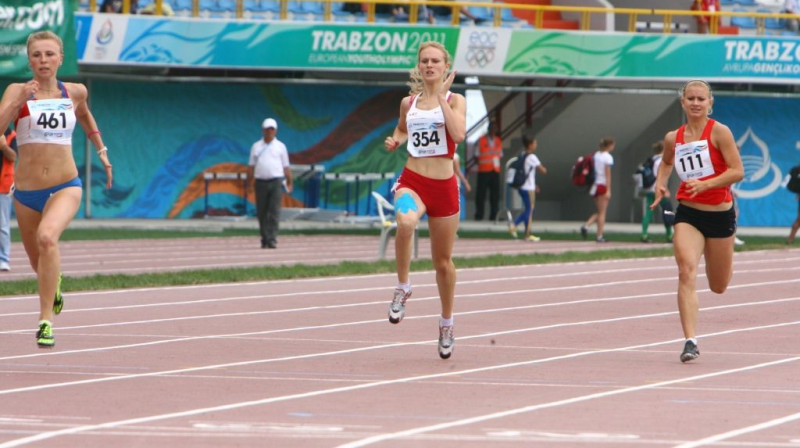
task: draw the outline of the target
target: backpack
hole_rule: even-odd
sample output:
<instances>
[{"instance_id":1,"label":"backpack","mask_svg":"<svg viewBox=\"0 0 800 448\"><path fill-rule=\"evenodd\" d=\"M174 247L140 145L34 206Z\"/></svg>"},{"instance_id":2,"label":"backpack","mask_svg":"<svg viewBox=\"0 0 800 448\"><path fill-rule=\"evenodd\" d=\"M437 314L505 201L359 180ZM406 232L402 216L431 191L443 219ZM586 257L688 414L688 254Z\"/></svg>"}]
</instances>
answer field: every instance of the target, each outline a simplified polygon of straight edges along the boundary
<instances>
[{"instance_id":1,"label":"backpack","mask_svg":"<svg viewBox=\"0 0 800 448\"><path fill-rule=\"evenodd\" d=\"M520 188L526 181L530 172L531 171L525 172L525 161L528 155L527 151L519 154L516 158L510 165L507 174L507 184L513 188Z\"/></svg>"},{"instance_id":2,"label":"backpack","mask_svg":"<svg viewBox=\"0 0 800 448\"><path fill-rule=\"evenodd\" d=\"M787 189L793 193L800 194L800 164L790 169L789 176L789 180L786 186Z\"/></svg>"},{"instance_id":3,"label":"backpack","mask_svg":"<svg viewBox=\"0 0 800 448\"><path fill-rule=\"evenodd\" d=\"M654 157L651 156L640 165L637 168L635 173L640 175L642 179L642 188L646 189L651 187L655 183L656 179L656 174L654 171Z\"/></svg>"},{"instance_id":4,"label":"backpack","mask_svg":"<svg viewBox=\"0 0 800 448\"><path fill-rule=\"evenodd\" d=\"M595 176L593 158L593 154L587 154L589 155L582 156L578 158L572 168L572 184L579 187L590 187L594 182Z\"/></svg>"}]
</instances>

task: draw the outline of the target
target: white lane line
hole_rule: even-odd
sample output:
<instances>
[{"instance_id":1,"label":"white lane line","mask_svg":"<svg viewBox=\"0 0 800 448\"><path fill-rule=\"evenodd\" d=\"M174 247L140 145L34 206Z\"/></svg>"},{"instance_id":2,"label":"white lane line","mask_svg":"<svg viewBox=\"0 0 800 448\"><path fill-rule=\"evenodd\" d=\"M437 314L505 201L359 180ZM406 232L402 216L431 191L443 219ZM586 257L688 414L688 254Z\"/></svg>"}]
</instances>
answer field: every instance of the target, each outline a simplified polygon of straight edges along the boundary
<instances>
[{"instance_id":1,"label":"white lane line","mask_svg":"<svg viewBox=\"0 0 800 448\"><path fill-rule=\"evenodd\" d=\"M603 398L678 384L738 373L800 361L800 357L793 357L744 367L726 370L688 377L603 392L595 393L577 397L502 411L444 423L373 436L340 445L336 448L358 448L384 441L398 439L460 426L464 426L496 419L508 417L543 409L553 408ZM687 447L696 445L687 445Z\"/></svg>"},{"instance_id":2,"label":"white lane line","mask_svg":"<svg viewBox=\"0 0 800 448\"><path fill-rule=\"evenodd\" d=\"M339 287L316 291L305 291L290 293L250 295L239 297L203 299L179 302L157 303L150 303L97 308L78 309L74 311L83 311L124 309L189 304L198 304L212 302L222 302L232 300L244 300L283 297L305 296L319 294L342 294L356 292L387 291L386 285L372 287L343 289ZM665 266L618 268L613 269L572 271L563 273L532 275L494 276L486 279L472 280L460 280L458 286L491 283L505 283L512 281L535 280L593 275L618 274L626 272L640 272L648 270L662 271ZM190 290L214 288L216 287L230 289L233 284L214 284L210 285L196 285L153 288L124 289L120 290L79 292L70 295L82 297L84 296L133 295L147 296L148 293L191 289ZM255 287L269 285L291 284L295 286L298 282L331 283L335 281L353 282L372 277L387 277L396 278L396 274L391 273L366 276L352 276L310 279L299 279L235 283L236 287ZM5 298L0 297L0 302L16 300L28 300L38 298L34 295ZM435 287L436 283L415 283L413 287ZM0 314L1 317L37 313L16 313L12 314ZM432 275L434 271L424 271L419 273ZM793 269L793 266L785 269Z\"/></svg>"},{"instance_id":3,"label":"white lane line","mask_svg":"<svg viewBox=\"0 0 800 448\"><path fill-rule=\"evenodd\" d=\"M790 415L753 425L708 437L695 441L687 442L676 446L675 448L693 448L733 438L742 435L770 428L798 420L800 420L800 413L796 413Z\"/></svg>"},{"instance_id":4,"label":"white lane line","mask_svg":"<svg viewBox=\"0 0 800 448\"><path fill-rule=\"evenodd\" d=\"M50 352L50 351L0 357L0 361L55 356L61 356L78 353L96 352L140 347L177 342L183 342L210 339L258 336L297 331L314 330L385 322L385 318L377 319L273 330L173 338L164 340L113 346ZM61 330L70 330L157 323L238 316L249 316L298 312L319 309L333 309L356 306L370 306L384 303L384 301L375 302L333 305L317 307L237 313L232 313L134 321L64 327ZM603 298L584 299L569 301L560 301L512 307L505 307L461 312L460 315L470 315L566 306L590 303L612 302L645 298L653 298L666 295L674 295L673 291L626 296L615 296ZM757 306L784 303L799 300L800 296L764 301L730 304L702 308L701 310L708 311L747 306ZM776 284L781 282L767 282L741 285L736 288L757 287ZM497 292L463 295L459 297L465 298L470 297L498 296ZM406 317L410 320L438 317L438 314ZM438 296L418 297L415 301L426 300L438 300ZM13 330L0 333L5 334L26 332L30 330ZM536 290L519 290L512 293L528 293ZM506 332L490 333L490 335L511 334ZM677 314L677 311L670 311L662 315ZM512 330L515 331L530 331L533 329ZM470 336L462 336L458 339L468 339ZM708 292L707 288L697 292ZM786 282L800 282L800 279Z\"/></svg>"},{"instance_id":5,"label":"white lane line","mask_svg":"<svg viewBox=\"0 0 800 448\"><path fill-rule=\"evenodd\" d=\"M188 305L194 305L202 303L220 303L229 301L250 300L256 299L260 300L269 299L295 297L305 297L317 295L348 294L376 291L386 291L386 286L368 288L336 289L304 292L303 291L273 294L265 294L183 301L120 306L73 309L70 313L83 312ZM675 281L675 276L668 276L633 280L584 284L504 291L495 291L490 293L458 294L459 299L489 296L494 296L588 289L596 289L608 286L615 286L645 283L651 284L657 281ZM207 317L228 317L240 315L254 315L260 313L288 312L287 310L277 311L219 314L207 316L187 316L176 318L166 318L162 320L134 321L129 324L139 324L145 322L166 322L170 321L200 319ZM763 282L749 283L729 286L729 290L800 282L800 278ZM362 306L371 306L382 302L356 302L347 304L319 306L295 309L301 311ZM501 280L494 279L491 281L507 281L535 280L554 277L553 276L524 276L506 277ZM62 329L83 328L124 325L125 323L116 322L112 324L99 324L92 326L63 327ZM8 334L29 333L30 328L23 329L0 331L0 334ZM33 312L2 314L0 317L27 315L33 315L38 313ZM462 285L482 283L487 280L463 281ZM432 297L415 298L415 302L422 300L439 300L438 296ZM418 288L434 287L435 283L414 285ZM709 292L709 289L700 289L698 293ZM585 273L574 273L570 275L585 275ZM609 270L608 272L621 272L618 270ZM638 271L648 268L634 269Z\"/></svg>"},{"instance_id":6,"label":"white lane line","mask_svg":"<svg viewBox=\"0 0 800 448\"><path fill-rule=\"evenodd\" d=\"M683 339L674 339L657 342L609 349L581 352L540 359L454 371L400 378L281 396L162 414L153 415L92 425L87 425L42 433L1 443L0 448L11 448L66 435L71 435L85 432L197 415L214 412L218 412L333 394L367 389L396 384L435 379L538 364L593 355L635 350L679 342ZM519 414L539 409L557 407L600 398L645 390L724 375L737 373L798 361L800 357L793 357L780 360L717 372L631 387L530 406L441 424L417 428L389 434L384 434L341 445L341 448L353 448L370 444L385 440L393 439ZM763 326L740 329L740 331L753 331L763 329ZM781 325L798 325L800 321L782 323ZM341 352L350 353L365 349L341 350ZM701 336L704 338L713 337L716 333ZM312 357L317 355L307 355L300 358Z\"/></svg>"},{"instance_id":7,"label":"white lane line","mask_svg":"<svg viewBox=\"0 0 800 448\"><path fill-rule=\"evenodd\" d=\"M425 340L412 342L402 342L316 353L289 356L277 358L260 359L161 371L144 373L138 373L57 383L50 383L11 389L0 390L0 395L5 395L65 387L152 377L174 375L209 370L265 364L347 354L391 348L418 345L430 344L436 340ZM510 330L459 337L467 340L535 331L539 331L576 326L594 325L660 317L677 314L677 310L650 314L564 323L559 323L530 328ZM743 329L735 329L718 332L711 335L733 334L744 331L762 330L794 325L800 323L800 321L759 326ZM292 331L305 330L311 327L282 330L273 330L266 333L275 333L285 331ZM167 340L136 345L153 345L173 342L177 340ZM209 336L202 336L193 338L181 338L176 341L180 343L184 339L205 339ZM84 352L105 351L105 348L83 350ZM739 307L743 305L725 305L713 308ZM758 306L764 302L753 302L751 306ZM374 322L386 322L382 319ZM527 365L526 361L519 365ZM677 339L669 342L681 341ZM343 326L347 324L334 324ZM589 354L596 352L583 352ZM643 347L650 346L646 343Z\"/></svg>"}]
</instances>

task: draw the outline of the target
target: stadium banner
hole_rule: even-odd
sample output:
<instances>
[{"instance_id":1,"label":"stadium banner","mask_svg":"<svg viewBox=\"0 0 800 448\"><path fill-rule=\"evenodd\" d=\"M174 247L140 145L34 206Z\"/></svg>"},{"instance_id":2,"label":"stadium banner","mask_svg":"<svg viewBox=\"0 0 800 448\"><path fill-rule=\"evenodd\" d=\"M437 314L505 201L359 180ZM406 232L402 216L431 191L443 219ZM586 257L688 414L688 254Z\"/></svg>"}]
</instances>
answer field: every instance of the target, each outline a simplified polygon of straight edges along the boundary
<instances>
[{"instance_id":1,"label":"stadium banner","mask_svg":"<svg viewBox=\"0 0 800 448\"><path fill-rule=\"evenodd\" d=\"M454 55L460 29L452 27L387 25L379 27L367 24L355 24L280 22L230 21L174 18L142 17L98 13L91 15L88 34L81 41L81 64L174 66L220 68L250 68L308 70L341 70L406 71L415 65L417 51L421 42L432 40L440 42Z\"/></svg>"},{"instance_id":2,"label":"stadium banner","mask_svg":"<svg viewBox=\"0 0 800 448\"><path fill-rule=\"evenodd\" d=\"M26 46L28 35L36 31L49 30L60 36L64 44L64 62L58 74L66 77L78 74L78 65L76 49L74 12L77 8L77 0L0 0L0 77L17 78L29 78L31 74L28 64Z\"/></svg>"},{"instance_id":3,"label":"stadium banner","mask_svg":"<svg viewBox=\"0 0 800 448\"><path fill-rule=\"evenodd\" d=\"M441 41L454 57L453 68L462 74L513 77L536 76L583 79L676 80L702 78L711 81L772 83L800 83L800 41L788 36L753 36L629 33L584 31L578 32L467 26L420 26L385 24L299 22L229 21L210 19L144 17L96 13L76 13L79 59L82 64L284 69L291 70L339 70L404 71L412 67L419 44L427 40Z\"/></svg>"},{"instance_id":4,"label":"stadium banner","mask_svg":"<svg viewBox=\"0 0 800 448\"><path fill-rule=\"evenodd\" d=\"M648 34L600 32L558 32L514 30L510 39L502 75L509 76L529 76L536 75L563 78L597 78L663 80L700 78L712 81L726 81L768 83L800 83L800 42L794 37L770 36L716 36L689 34Z\"/></svg>"},{"instance_id":5,"label":"stadium banner","mask_svg":"<svg viewBox=\"0 0 800 448\"><path fill-rule=\"evenodd\" d=\"M796 99L784 98L726 97L715 97L713 117L724 123L730 128L739 147L745 173L743 179L733 187L738 207L738 225L743 226L790 226L797 216L798 206L797 196L785 188L789 178L789 170L800 162L800 141L795 128L796 117L800 114L800 105Z\"/></svg>"}]
</instances>

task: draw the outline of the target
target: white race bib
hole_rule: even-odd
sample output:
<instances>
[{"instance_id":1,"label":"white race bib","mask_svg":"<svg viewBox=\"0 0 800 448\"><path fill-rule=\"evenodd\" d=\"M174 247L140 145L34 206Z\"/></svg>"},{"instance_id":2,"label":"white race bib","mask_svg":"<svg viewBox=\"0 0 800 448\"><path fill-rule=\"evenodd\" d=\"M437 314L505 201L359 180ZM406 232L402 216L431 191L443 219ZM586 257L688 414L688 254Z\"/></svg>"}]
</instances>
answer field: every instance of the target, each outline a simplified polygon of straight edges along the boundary
<instances>
[{"instance_id":1,"label":"white race bib","mask_svg":"<svg viewBox=\"0 0 800 448\"><path fill-rule=\"evenodd\" d=\"M418 120L408 120L407 125L409 138L407 144L407 149L410 154L415 157L426 157L446 155L448 153L447 147L445 122L431 122L430 119L420 119Z\"/></svg>"},{"instance_id":2,"label":"white race bib","mask_svg":"<svg viewBox=\"0 0 800 448\"><path fill-rule=\"evenodd\" d=\"M684 181L703 178L714 174L714 169L710 155L709 144L707 140L701 140L678 145L675 149L675 161L674 166L681 180Z\"/></svg>"},{"instance_id":3,"label":"white race bib","mask_svg":"<svg viewBox=\"0 0 800 448\"><path fill-rule=\"evenodd\" d=\"M34 100L26 101L30 115L30 138L35 141L51 141L56 142L65 139L71 139L72 132L75 127L76 120L73 103L69 98L62 99Z\"/></svg>"}]
</instances>

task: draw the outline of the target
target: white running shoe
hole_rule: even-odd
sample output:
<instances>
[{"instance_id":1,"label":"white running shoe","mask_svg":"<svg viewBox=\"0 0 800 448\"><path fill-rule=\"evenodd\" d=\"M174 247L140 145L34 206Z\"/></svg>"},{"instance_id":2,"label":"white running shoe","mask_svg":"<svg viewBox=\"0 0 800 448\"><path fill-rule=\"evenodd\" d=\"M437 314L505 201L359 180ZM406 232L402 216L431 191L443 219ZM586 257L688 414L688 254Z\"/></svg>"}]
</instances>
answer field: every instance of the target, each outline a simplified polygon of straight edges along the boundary
<instances>
[{"instance_id":1,"label":"white running shoe","mask_svg":"<svg viewBox=\"0 0 800 448\"><path fill-rule=\"evenodd\" d=\"M395 289L393 299L390 305L388 312L389 321L394 324L399 323L403 319L405 312L405 304L407 300L411 295L411 291L406 292L400 288Z\"/></svg>"},{"instance_id":2,"label":"white running shoe","mask_svg":"<svg viewBox=\"0 0 800 448\"><path fill-rule=\"evenodd\" d=\"M452 325L448 326L439 326L439 335L438 346L439 356L443 359L447 359L451 356L453 349L454 344L453 327Z\"/></svg>"}]
</instances>

